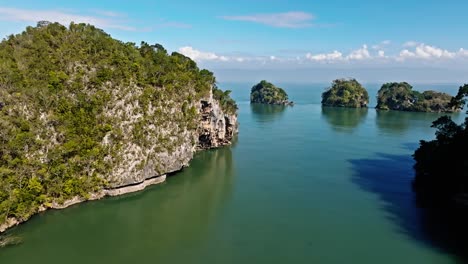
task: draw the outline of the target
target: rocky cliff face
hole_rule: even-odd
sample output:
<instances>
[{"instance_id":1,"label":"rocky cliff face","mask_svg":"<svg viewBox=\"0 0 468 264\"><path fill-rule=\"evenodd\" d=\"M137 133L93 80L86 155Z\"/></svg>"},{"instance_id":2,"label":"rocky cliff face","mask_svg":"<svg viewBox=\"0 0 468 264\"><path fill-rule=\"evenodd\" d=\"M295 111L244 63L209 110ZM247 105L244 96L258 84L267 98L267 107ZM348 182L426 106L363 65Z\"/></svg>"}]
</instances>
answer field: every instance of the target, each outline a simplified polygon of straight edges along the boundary
<instances>
[{"instance_id":1,"label":"rocky cliff face","mask_svg":"<svg viewBox=\"0 0 468 264\"><path fill-rule=\"evenodd\" d=\"M168 122L162 129L158 129L150 124L145 125L148 132L145 136L146 142L164 141L160 135L166 135L169 148L161 148L156 144L141 145L132 140L132 136L131 132L138 123L139 117L138 110L136 115L130 116L112 112L112 115L122 118L122 129L127 131L126 136L123 141L122 151L117 158L113 157L114 160L119 161L109 175L109 188L118 188L130 185L138 184L155 177L180 170L188 165L197 150L209 149L229 145L233 137L238 131L237 114L226 114L220 106L218 101L213 98L212 91L209 96L201 100L198 105L194 105L199 117L199 121L196 125L196 129L182 128L178 125L178 122ZM171 108L160 109L167 115L172 115L176 120L178 106L177 104ZM133 113L135 109L129 109L128 113Z\"/></svg>"},{"instance_id":2,"label":"rocky cliff face","mask_svg":"<svg viewBox=\"0 0 468 264\"><path fill-rule=\"evenodd\" d=\"M237 115L229 114L225 113L221 108L218 101L213 99L212 94L208 100L202 100L200 109L201 113L201 120L198 132L198 142L197 149L207 149L214 148L231 144L232 139L238 131Z\"/></svg>"}]
</instances>

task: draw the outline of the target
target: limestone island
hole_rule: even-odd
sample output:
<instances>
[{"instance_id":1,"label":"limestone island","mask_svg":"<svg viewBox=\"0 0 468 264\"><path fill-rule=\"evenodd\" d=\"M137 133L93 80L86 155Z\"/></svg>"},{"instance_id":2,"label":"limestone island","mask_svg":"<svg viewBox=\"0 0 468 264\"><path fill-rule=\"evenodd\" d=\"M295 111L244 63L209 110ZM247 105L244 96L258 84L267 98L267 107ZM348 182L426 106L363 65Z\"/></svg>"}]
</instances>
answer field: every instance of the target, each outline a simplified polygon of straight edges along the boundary
<instances>
[{"instance_id":1,"label":"limestone island","mask_svg":"<svg viewBox=\"0 0 468 264\"><path fill-rule=\"evenodd\" d=\"M288 100L288 96L286 92L281 88L274 85L264 80L261 81L261 82L253 86L251 90L250 102L253 103L267 104L276 105L288 105L292 106L294 103Z\"/></svg>"},{"instance_id":2,"label":"limestone island","mask_svg":"<svg viewBox=\"0 0 468 264\"><path fill-rule=\"evenodd\" d=\"M387 83L382 86L378 92L376 108L380 110L393 110L402 111L425 112L445 112L447 113L460 111L459 109L450 105L453 98L451 95L444 93L433 91L428 91L420 92L412 90L412 86L406 82L394 83Z\"/></svg>"},{"instance_id":3,"label":"limestone island","mask_svg":"<svg viewBox=\"0 0 468 264\"><path fill-rule=\"evenodd\" d=\"M367 90L355 79L337 79L332 82L332 86L325 91L322 95L322 106L335 107L362 108L366 108L369 102L369 96Z\"/></svg>"},{"instance_id":4,"label":"limestone island","mask_svg":"<svg viewBox=\"0 0 468 264\"><path fill-rule=\"evenodd\" d=\"M159 44L150 44L143 42L139 45L114 39L102 30L91 25L70 23L67 27L60 24L41 21L34 27L28 26L23 33L9 36L0 42L0 151L0 232L27 220L33 215L50 208L61 209L80 202L142 190L146 186L163 182L166 178L166 174L176 172L188 166L197 151L229 145L238 130L237 105L228 92L216 88L214 75L208 70L199 69L193 60L177 52L169 53ZM8 242L2 238L0 245Z\"/></svg>"},{"instance_id":5,"label":"limestone island","mask_svg":"<svg viewBox=\"0 0 468 264\"><path fill-rule=\"evenodd\" d=\"M406 82L385 83L380 89L377 96L377 109L384 110L391 110L415 112L426 112L449 113L461 111L457 108L453 107L450 103L454 97L445 93L433 91L426 91L422 92L414 91L412 86Z\"/></svg>"}]
</instances>

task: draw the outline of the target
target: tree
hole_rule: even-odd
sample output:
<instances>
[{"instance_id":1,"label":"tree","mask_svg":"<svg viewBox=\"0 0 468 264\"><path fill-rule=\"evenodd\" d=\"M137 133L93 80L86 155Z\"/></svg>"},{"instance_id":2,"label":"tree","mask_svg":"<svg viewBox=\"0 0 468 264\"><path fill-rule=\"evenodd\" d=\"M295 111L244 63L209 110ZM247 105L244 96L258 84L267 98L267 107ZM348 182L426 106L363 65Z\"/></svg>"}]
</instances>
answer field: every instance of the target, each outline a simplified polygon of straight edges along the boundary
<instances>
[{"instance_id":1,"label":"tree","mask_svg":"<svg viewBox=\"0 0 468 264\"><path fill-rule=\"evenodd\" d=\"M426 201L430 204L439 203L449 203L460 202L467 203L468 187L468 117L463 124L457 125L449 116L444 116L434 121L432 127L436 128L436 139L431 141L421 141L420 146L415 152L413 156L416 162L414 167L416 174L413 184L414 189L422 201ZM463 85L459 90L458 94L452 101L452 105L461 109L464 107L466 100L464 99L468 94L468 85Z\"/></svg>"}]
</instances>

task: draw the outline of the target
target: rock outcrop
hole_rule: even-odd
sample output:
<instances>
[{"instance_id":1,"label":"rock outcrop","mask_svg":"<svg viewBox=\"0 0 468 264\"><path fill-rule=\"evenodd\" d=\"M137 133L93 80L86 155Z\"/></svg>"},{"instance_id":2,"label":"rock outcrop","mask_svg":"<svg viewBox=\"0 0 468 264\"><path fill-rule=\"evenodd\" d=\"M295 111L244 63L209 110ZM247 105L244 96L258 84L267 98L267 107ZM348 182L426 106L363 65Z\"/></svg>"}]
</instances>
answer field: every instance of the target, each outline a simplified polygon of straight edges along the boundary
<instances>
[{"instance_id":1,"label":"rock outcrop","mask_svg":"<svg viewBox=\"0 0 468 264\"><path fill-rule=\"evenodd\" d=\"M338 79L333 81L332 86L328 89L322 94L322 106L337 107L360 108L364 108L368 106L369 100L369 96L367 90L355 79Z\"/></svg>"},{"instance_id":2,"label":"rock outcrop","mask_svg":"<svg viewBox=\"0 0 468 264\"><path fill-rule=\"evenodd\" d=\"M268 104L277 105L288 105L292 106L294 103L290 101L286 92L281 88L276 86L269 82L262 80L261 82L253 86L251 90L250 101L252 103Z\"/></svg>"},{"instance_id":3,"label":"rock outcrop","mask_svg":"<svg viewBox=\"0 0 468 264\"><path fill-rule=\"evenodd\" d=\"M420 92L412 90L413 87L409 84L405 82L398 83L394 82L395 83L387 83L382 86L378 93L376 108L382 110L412 111L415 112L451 112L460 111L456 107L449 105L453 97L449 94L433 91L428 91Z\"/></svg>"},{"instance_id":4,"label":"rock outcrop","mask_svg":"<svg viewBox=\"0 0 468 264\"><path fill-rule=\"evenodd\" d=\"M213 99L212 93L209 99L201 101L201 120L198 133L198 142L197 149L207 149L214 148L231 144L231 142L234 136L238 131L238 126L237 115L233 114L225 113L221 108L218 101Z\"/></svg>"}]
</instances>

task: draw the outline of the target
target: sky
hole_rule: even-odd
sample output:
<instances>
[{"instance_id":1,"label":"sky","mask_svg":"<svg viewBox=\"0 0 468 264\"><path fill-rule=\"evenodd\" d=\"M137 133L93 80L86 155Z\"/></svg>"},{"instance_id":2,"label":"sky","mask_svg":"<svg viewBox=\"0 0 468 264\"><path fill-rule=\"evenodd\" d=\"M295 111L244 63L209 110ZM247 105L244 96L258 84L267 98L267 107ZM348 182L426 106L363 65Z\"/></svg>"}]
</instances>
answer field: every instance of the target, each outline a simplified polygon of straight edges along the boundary
<instances>
[{"instance_id":1,"label":"sky","mask_svg":"<svg viewBox=\"0 0 468 264\"><path fill-rule=\"evenodd\" d=\"M89 23L103 29L117 39L138 44L142 41L161 44L171 51L177 51L197 61L200 67L214 71L219 81L254 81L258 79L286 82L327 82L336 78L353 77L365 82L404 81L423 83L468 83L468 21L467 17L468 1L464 0L394 0L390 1L374 0L330 0L324 1L302 0L249 0L225 1L135 0L131 1L105 0L58 1L50 0L35 1L21 0L10 1L0 0L0 37L22 32L26 26L34 26L41 19L68 25L71 21Z\"/></svg>"}]
</instances>

